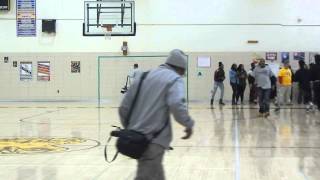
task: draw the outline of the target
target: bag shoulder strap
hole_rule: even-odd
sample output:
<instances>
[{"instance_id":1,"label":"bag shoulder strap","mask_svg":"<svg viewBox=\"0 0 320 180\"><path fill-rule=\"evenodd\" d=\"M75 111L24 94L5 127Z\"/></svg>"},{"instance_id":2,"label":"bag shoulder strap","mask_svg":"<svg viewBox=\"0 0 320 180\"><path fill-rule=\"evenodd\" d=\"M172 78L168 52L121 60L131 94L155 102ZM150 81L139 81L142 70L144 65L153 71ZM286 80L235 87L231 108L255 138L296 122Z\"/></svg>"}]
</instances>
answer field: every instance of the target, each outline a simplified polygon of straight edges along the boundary
<instances>
[{"instance_id":1,"label":"bag shoulder strap","mask_svg":"<svg viewBox=\"0 0 320 180\"><path fill-rule=\"evenodd\" d=\"M128 126L130 122L130 118L131 116L135 105L138 97L139 96L141 87L143 82L147 75L148 75L149 71L148 72L144 72L141 77L140 82L139 82L137 91L135 96L134 97L134 98L130 107L126 121L127 123L126 122L127 126Z\"/></svg>"},{"instance_id":2,"label":"bag shoulder strap","mask_svg":"<svg viewBox=\"0 0 320 180\"><path fill-rule=\"evenodd\" d=\"M107 152L107 148L110 141L112 137L110 136L108 139L104 149L104 153L105 161L109 163L113 162L113 160L114 162L117 157L119 153L119 151L117 151L113 158L109 161L108 159Z\"/></svg>"}]
</instances>

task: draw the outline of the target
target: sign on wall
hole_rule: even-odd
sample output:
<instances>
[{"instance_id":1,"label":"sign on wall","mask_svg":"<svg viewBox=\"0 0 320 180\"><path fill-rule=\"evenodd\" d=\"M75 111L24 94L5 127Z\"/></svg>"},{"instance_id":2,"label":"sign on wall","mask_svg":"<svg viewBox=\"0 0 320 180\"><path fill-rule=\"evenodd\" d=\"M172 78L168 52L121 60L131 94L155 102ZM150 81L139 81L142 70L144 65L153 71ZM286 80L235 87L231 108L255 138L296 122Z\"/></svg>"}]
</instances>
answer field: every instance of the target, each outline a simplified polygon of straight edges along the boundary
<instances>
[{"instance_id":1,"label":"sign on wall","mask_svg":"<svg viewBox=\"0 0 320 180\"><path fill-rule=\"evenodd\" d=\"M315 63L315 55L320 54L316 52L310 52L309 55L309 65L311 63Z\"/></svg>"},{"instance_id":2,"label":"sign on wall","mask_svg":"<svg viewBox=\"0 0 320 180\"><path fill-rule=\"evenodd\" d=\"M277 52L267 52L266 55L266 60L272 60L273 61L277 60Z\"/></svg>"},{"instance_id":3,"label":"sign on wall","mask_svg":"<svg viewBox=\"0 0 320 180\"><path fill-rule=\"evenodd\" d=\"M9 61L9 57L4 57L4 63L8 63Z\"/></svg>"},{"instance_id":4,"label":"sign on wall","mask_svg":"<svg viewBox=\"0 0 320 180\"><path fill-rule=\"evenodd\" d=\"M19 37L23 37L36 36L36 0L16 0L16 6L17 4L16 11L16 17L17 35Z\"/></svg>"},{"instance_id":5,"label":"sign on wall","mask_svg":"<svg viewBox=\"0 0 320 180\"><path fill-rule=\"evenodd\" d=\"M294 52L294 60L303 60L304 62L305 58L305 53L303 52Z\"/></svg>"},{"instance_id":6,"label":"sign on wall","mask_svg":"<svg viewBox=\"0 0 320 180\"><path fill-rule=\"evenodd\" d=\"M28 80L32 80L32 62L20 62L20 79L21 81Z\"/></svg>"},{"instance_id":7,"label":"sign on wall","mask_svg":"<svg viewBox=\"0 0 320 180\"><path fill-rule=\"evenodd\" d=\"M38 73L37 77L38 81L50 81L50 62L48 61L39 61L38 64L37 69L38 67Z\"/></svg>"},{"instance_id":8,"label":"sign on wall","mask_svg":"<svg viewBox=\"0 0 320 180\"><path fill-rule=\"evenodd\" d=\"M281 61L282 63L286 61L289 61L290 53L288 52L281 52Z\"/></svg>"},{"instance_id":9,"label":"sign on wall","mask_svg":"<svg viewBox=\"0 0 320 180\"><path fill-rule=\"evenodd\" d=\"M80 61L71 61L71 73L80 73Z\"/></svg>"},{"instance_id":10,"label":"sign on wall","mask_svg":"<svg viewBox=\"0 0 320 180\"><path fill-rule=\"evenodd\" d=\"M211 66L211 57L209 56L198 56L197 61L197 66L201 68L210 68Z\"/></svg>"}]
</instances>

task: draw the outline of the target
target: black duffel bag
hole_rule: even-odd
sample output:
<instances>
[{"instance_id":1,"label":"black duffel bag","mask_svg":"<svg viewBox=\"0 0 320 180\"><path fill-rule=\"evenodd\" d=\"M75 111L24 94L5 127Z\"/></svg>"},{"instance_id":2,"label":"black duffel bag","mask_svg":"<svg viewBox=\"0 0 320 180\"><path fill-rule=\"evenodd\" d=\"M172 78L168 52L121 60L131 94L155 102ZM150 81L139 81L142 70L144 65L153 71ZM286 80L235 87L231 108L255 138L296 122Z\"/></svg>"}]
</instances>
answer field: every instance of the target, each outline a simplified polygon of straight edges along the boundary
<instances>
[{"instance_id":1,"label":"black duffel bag","mask_svg":"<svg viewBox=\"0 0 320 180\"><path fill-rule=\"evenodd\" d=\"M147 137L143 134L134 130L122 129L123 130L113 131L111 132L111 136L118 137L116 144L117 149L121 154L125 155L134 159L139 159L147 149L150 142Z\"/></svg>"}]
</instances>

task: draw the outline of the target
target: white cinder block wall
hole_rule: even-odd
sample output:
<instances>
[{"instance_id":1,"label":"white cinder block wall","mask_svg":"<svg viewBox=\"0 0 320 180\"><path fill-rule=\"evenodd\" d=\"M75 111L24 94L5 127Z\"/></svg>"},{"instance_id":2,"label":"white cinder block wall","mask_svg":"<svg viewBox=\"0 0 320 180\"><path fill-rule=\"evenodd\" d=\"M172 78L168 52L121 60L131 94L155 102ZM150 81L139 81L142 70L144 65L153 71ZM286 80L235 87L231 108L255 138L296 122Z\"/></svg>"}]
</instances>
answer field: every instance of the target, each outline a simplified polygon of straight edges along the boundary
<instances>
[{"instance_id":1,"label":"white cinder block wall","mask_svg":"<svg viewBox=\"0 0 320 180\"><path fill-rule=\"evenodd\" d=\"M208 0L195 1L189 0L136 1L136 11L137 35L133 37L113 37L110 41L102 37L82 37L83 9L83 0L37 0L37 26L38 30L37 37L16 37L15 1L12 0L11 12L0 12L0 69L1 99L35 99L82 100L97 98L97 67L96 60L98 55L120 54L121 41L128 41L130 54L163 54L174 48L184 49L190 55L189 88L189 95L190 99L198 100L207 99L212 83L213 69L197 69L196 64L196 56L201 55L211 55L215 69L218 61L224 61L226 73L233 62L245 64L248 69L254 53L264 56L263 52L272 51L297 51L320 52L320 16L318 12L320 1L284 0L271 0L267 1L257 0L230 1L218 0L214 1ZM33 61L34 80L30 82L20 82L18 68L12 68L12 61ZM51 60L52 78L50 82L36 82L36 61ZM57 36L46 36L41 33L41 19L57 19ZM81 74L70 74L70 64L71 60L81 60ZM230 87L226 82L226 99L230 99ZM10 56L9 65L3 62L3 56ZM258 40L259 44L246 44L247 40ZM203 71L203 76L197 76L197 71ZM56 93L59 88L60 94Z\"/></svg>"}]
</instances>

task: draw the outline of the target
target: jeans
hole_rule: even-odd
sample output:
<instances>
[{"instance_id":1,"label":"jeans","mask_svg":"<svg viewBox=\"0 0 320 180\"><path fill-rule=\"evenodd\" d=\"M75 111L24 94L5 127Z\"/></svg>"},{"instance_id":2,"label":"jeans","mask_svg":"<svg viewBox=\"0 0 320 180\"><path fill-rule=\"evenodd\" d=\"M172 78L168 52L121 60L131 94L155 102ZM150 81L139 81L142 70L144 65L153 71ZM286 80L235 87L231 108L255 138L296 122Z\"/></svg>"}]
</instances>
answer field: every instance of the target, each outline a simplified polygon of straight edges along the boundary
<instances>
[{"instance_id":1,"label":"jeans","mask_svg":"<svg viewBox=\"0 0 320 180\"><path fill-rule=\"evenodd\" d=\"M251 102L251 103L256 101L257 97L257 91L256 93L257 89L257 88L255 84L249 84L250 91L249 98L249 102Z\"/></svg>"},{"instance_id":2,"label":"jeans","mask_svg":"<svg viewBox=\"0 0 320 180\"><path fill-rule=\"evenodd\" d=\"M311 102L312 101L312 97L311 88L303 88L299 87L298 103L298 104L302 104L300 103L304 102L302 103L307 104Z\"/></svg>"},{"instance_id":3,"label":"jeans","mask_svg":"<svg viewBox=\"0 0 320 180\"><path fill-rule=\"evenodd\" d=\"M231 88L232 86L232 92L233 90L232 95L232 103L233 105L237 103L236 99L237 95L237 84L235 83L231 83L230 81Z\"/></svg>"},{"instance_id":4,"label":"jeans","mask_svg":"<svg viewBox=\"0 0 320 180\"><path fill-rule=\"evenodd\" d=\"M165 148L157 144L153 144L151 143L140 159L138 161L138 167L136 176L135 180L164 180L165 178L162 162L164 154Z\"/></svg>"},{"instance_id":5,"label":"jeans","mask_svg":"<svg viewBox=\"0 0 320 180\"><path fill-rule=\"evenodd\" d=\"M224 86L223 82L214 81L214 85L212 95L212 99L214 99L216 93L218 88L220 89L220 100L223 100L224 92Z\"/></svg>"},{"instance_id":6,"label":"jeans","mask_svg":"<svg viewBox=\"0 0 320 180\"><path fill-rule=\"evenodd\" d=\"M314 103L317 105L319 110L320 110L320 81L318 80L319 81L315 81L313 85L314 97Z\"/></svg>"},{"instance_id":7,"label":"jeans","mask_svg":"<svg viewBox=\"0 0 320 180\"><path fill-rule=\"evenodd\" d=\"M259 112L261 113L265 113L270 111L270 97L271 89L262 89L260 86L258 89L259 108Z\"/></svg>"},{"instance_id":8,"label":"jeans","mask_svg":"<svg viewBox=\"0 0 320 180\"><path fill-rule=\"evenodd\" d=\"M245 88L246 90L246 85L245 84L243 85L239 85L238 83L237 88L237 96L236 100L238 103L239 97L241 99L241 103L243 103Z\"/></svg>"},{"instance_id":9,"label":"jeans","mask_svg":"<svg viewBox=\"0 0 320 180\"><path fill-rule=\"evenodd\" d=\"M286 103L289 104L291 103L291 97L290 99L291 93L291 89L292 89L291 87L293 86L281 86L280 84L279 88L279 92L277 102L278 100L277 105L279 106Z\"/></svg>"}]
</instances>

